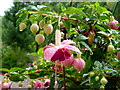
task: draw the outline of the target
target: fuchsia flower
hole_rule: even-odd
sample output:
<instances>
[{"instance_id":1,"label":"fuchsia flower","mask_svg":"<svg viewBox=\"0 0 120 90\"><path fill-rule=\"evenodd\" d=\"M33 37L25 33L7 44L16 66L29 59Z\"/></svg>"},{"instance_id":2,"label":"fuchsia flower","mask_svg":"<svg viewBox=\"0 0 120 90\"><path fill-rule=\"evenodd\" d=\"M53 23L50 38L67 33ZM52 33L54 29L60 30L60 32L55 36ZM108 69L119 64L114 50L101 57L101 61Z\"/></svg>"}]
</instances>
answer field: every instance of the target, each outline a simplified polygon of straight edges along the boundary
<instances>
[{"instance_id":1,"label":"fuchsia flower","mask_svg":"<svg viewBox=\"0 0 120 90\"><path fill-rule=\"evenodd\" d=\"M48 60L51 61L49 60L53 61L60 60L58 61L63 61L70 58L71 57L70 50L74 51L78 53L80 53L79 49L76 47L69 44L71 44L75 45L76 43L70 40L64 40L64 41L59 44L61 45L58 45L50 44L44 47L44 59Z\"/></svg>"},{"instance_id":2,"label":"fuchsia flower","mask_svg":"<svg viewBox=\"0 0 120 90\"><path fill-rule=\"evenodd\" d=\"M116 30L120 27L116 25L116 24L120 23L116 20L112 20L114 21L109 22L109 24L108 24L111 29L114 29Z\"/></svg>"}]
</instances>

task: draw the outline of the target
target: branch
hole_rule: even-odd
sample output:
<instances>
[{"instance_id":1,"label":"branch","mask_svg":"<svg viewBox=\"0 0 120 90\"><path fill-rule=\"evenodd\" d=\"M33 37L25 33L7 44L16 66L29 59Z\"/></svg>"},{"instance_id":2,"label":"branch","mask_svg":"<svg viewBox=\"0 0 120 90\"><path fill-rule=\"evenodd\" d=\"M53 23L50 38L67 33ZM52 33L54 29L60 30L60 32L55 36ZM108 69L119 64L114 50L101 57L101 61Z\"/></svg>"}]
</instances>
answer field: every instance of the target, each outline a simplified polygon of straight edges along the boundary
<instances>
[{"instance_id":1,"label":"branch","mask_svg":"<svg viewBox=\"0 0 120 90\"><path fill-rule=\"evenodd\" d=\"M28 12L31 14L39 14L43 16L51 17L55 18L59 18L59 16L54 16L46 14L41 14L37 12ZM61 17L62 20L72 20L78 22L76 23L81 23L78 19L70 18Z\"/></svg>"}]
</instances>

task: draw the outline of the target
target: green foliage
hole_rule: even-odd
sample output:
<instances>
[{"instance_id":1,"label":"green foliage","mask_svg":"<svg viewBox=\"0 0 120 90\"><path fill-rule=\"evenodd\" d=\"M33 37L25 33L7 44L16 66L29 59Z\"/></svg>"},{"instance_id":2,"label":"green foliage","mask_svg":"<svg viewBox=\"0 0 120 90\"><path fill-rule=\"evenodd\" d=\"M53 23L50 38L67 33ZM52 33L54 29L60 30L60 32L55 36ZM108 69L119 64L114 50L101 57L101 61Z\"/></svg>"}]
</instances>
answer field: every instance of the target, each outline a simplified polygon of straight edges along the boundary
<instances>
[{"instance_id":1,"label":"green foliage","mask_svg":"<svg viewBox=\"0 0 120 90\"><path fill-rule=\"evenodd\" d=\"M2 68L8 68L9 69L13 67L22 67L22 68L26 67L27 64L31 62L31 59L28 55L27 56L25 52L18 47L14 47L14 48L10 46L3 46L2 51Z\"/></svg>"}]
</instances>

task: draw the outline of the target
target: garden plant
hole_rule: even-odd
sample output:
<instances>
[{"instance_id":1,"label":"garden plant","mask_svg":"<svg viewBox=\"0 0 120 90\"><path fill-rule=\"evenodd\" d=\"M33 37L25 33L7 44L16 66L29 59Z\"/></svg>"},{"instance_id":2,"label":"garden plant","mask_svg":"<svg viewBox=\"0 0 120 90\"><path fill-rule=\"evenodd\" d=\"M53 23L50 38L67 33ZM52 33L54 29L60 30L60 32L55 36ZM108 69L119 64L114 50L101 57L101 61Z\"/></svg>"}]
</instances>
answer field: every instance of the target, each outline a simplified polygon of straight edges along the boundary
<instances>
[{"instance_id":1,"label":"garden plant","mask_svg":"<svg viewBox=\"0 0 120 90\"><path fill-rule=\"evenodd\" d=\"M36 56L36 57L30 67L22 68L24 67L1 68L2 74L4 76L4 80L1 82L0 87L5 88L10 88L15 81L21 89L24 80L30 79L30 82L26 88L51 88L68 89L75 88L88 89L103 88L101 89L108 88L112 88L116 89L120 88L120 24L110 11L103 7L97 2L93 3L88 2L80 3L78 7L75 7L75 2L70 2L70 5L66 7L65 5L60 7L58 12L51 7L46 5L37 5L33 9L25 8L21 9L17 12L16 17L19 17L16 22L16 26L15 28L19 29L20 34L25 33L26 30L29 30L33 36L35 44L35 51L29 54Z\"/></svg>"}]
</instances>

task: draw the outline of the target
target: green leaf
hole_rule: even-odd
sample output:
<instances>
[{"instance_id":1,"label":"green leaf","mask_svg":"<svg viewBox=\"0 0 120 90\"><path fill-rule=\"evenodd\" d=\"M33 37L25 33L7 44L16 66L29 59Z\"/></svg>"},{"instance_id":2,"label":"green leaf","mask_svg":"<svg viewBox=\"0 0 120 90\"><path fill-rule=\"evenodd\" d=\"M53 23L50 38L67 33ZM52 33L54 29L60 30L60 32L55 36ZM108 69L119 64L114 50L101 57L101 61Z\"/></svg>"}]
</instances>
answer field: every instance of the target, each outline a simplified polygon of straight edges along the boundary
<instances>
[{"instance_id":1,"label":"green leaf","mask_svg":"<svg viewBox=\"0 0 120 90\"><path fill-rule=\"evenodd\" d=\"M55 78L52 76L50 80L50 85L48 89L53 88L54 88L55 82Z\"/></svg>"},{"instance_id":2,"label":"green leaf","mask_svg":"<svg viewBox=\"0 0 120 90\"><path fill-rule=\"evenodd\" d=\"M61 6L61 11L65 11L67 9L65 7Z\"/></svg>"},{"instance_id":3,"label":"green leaf","mask_svg":"<svg viewBox=\"0 0 120 90\"><path fill-rule=\"evenodd\" d=\"M116 72L118 71L111 69L107 68L109 69L103 69L103 71L107 71Z\"/></svg>"},{"instance_id":4,"label":"green leaf","mask_svg":"<svg viewBox=\"0 0 120 90\"><path fill-rule=\"evenodd\" d=\"M80 75L82 75L89 72L91 65L93 65L93 62L90 57L89 57L87 61L86 62L85 68L80 72Z\"/></svg>"},{"instance_id":5,"label":"green leaf","mask_svg":"<svg viewBox=\"0 0 120 90\"><path fill-rule=\"evenodd\" d=\"M71 17L69 18L75 18L81 21L83 21L82 16L73 14L69 16Z\"/></svg>"},{"instance_id":6,"label":"green leaf","mask_svg":"<svg viewBox=\"0 0 120 90\"><path fill-rule=\"evenodd\" d=\"M10 80L14 82L25 81L23 80L27 78L18 74L13 74L15 75L10 76Z\"/></svg>"},{"instance_id":7,"label":"green leaf","mask_svg":"<svg viewBox=\"0 0 120 90\"><path fill-rule=\"evenodd\" d=\"M36 53L30 53L30 55L33 55L38 56L40 54Z\"/></svg>"},{"instance_id":8,"label":"green leaf","mask_svg":"<svg viewBox=\"0 0 120 90\"><path fill-rule=\"evenodd\" d=\"M101 85L100 80L98 81L95 80L96 75L90 78L90 87L93 88L99 88Z\"/></svg>"},{"instance_id":9,"label":"green leaf","mask_svg":"<svg viewBox=\"0 0 120 90\"><path fill-rule=\"evenodd\" d=\"M95 3L95 8L98 14L107 13L108 13L108 10L105 8L100 6L98 2Z\"/></svg>"},{"instance_id":10,"label":"green leaf","mask_svg":"<svg viewBox=\"0 0 120 90\"><path fill-rule=\"evenodd\" d=\"M111 19L107 16L99 16L100 19L106 19L110 20Z\"/></svg>"},{"instance_id":11,"label":"green leaf","mask_svg":"<svg viewBox=\"0 0 120 90\"><path fill-rule=\"evenodd\" d=\"M44 11L51 11L51 8L46 6L44 6L39 10Z\"/></svg>"},{"instance_id":12,"label":"green leaf","mask_svg":"<svg viewBox=\"0 0 120 90\"><path fill-rule=\"evenodd\" d=\"M43 52L44 54L43 49L44 48L40 48L37 53L41 56L43 56Z\"/></svg>"},{"instance_id":13,"label":"green leaf","mask_svg":"<svg viewBox=\"0 0 120 90\"><path fill-rule=\"evenodd\" d=\"M91 49L85 42L81 41L80 43L86 47L91 53L92 55L93 53Z\"/></svg>"},{"instance_id":14,"label":"green leaf","mask_svg":"<svg viewBox=\"0 0 120 90\"><path fill-rule=\"evenodd\" d=\"M105 36L107 36L111 35L103 31L98 31L100 32L96 32L98 33Z\"/></svg>"},{"instance_id":15,"label":"green leaf","mask_svg":"<svg viewBox=\"0 0 120 90\"><path fill-rule=\"evenodd\" d=\"M63 23L65 26L69 34L70 30L70 25L71 25L69 21L67 20L66 19Z\"/></svg>"},{"instance_id":16,"label":"green leaf","mask_svg":"<svg viewBox=\"0 0 120 90\"><path fill-rule=\"evenodd\" d=\"M17 19L16 24L18 25L29 15L25 13L23 14Z\"/></svg>"},{"instance_id":17,"label":"green leaf","mask_svg":"<svg viewBox=\"0 0 120 90\"><path fill-rule=\"evenodd\" d=\"M98 61L95 61L94 64L96 67L101 68L102 68L102 64Z\"/></svg>"},{"instance_id":18,"label":"green leaf","mask_svg":"<svg viewBox=\"0 0 120 90\"><path fill-rule=\"evenodd\" d=\"M9 70L5 68L0 68L0 72L1 71L9 72Z\"/></svg>"},{"instance_id":19,"label":"green leaf","mask_svg":"<svg viewBox=\"0 0 120 90\"><path fill-rule=\"evenodd\" d=\"M118 26L120 26L120 22L119 24L115 24Z\"/></svg>"},{"instance_id":20,"label":"green leaf","mask_svg":"<svg viewBox=\"0 0 120 90\"><path fill-rule=\"evenodd\" d=\"M98 25L96 25L96 29L97 28L102 31L106 31L107 30L102 27Z\"/></svg>"},{"instance_id":21,"label":"green leaf","mask_svg":"<svg viewBox=\"0 0 120 90\"><path fill-rule=\"evenodd\" d=\"M33 73L29 75L30 79L35 79L40 77L40 74L38 73Z\"/></svg>"},{"instance_id":22,"label":"green leaf","mask_svg":"<svg viewBox=\"0 0 120 90\"><path fill-rule=\"evenodd\" d=\"M43 14L54 15L52 12L40 11L38 11L38 13Z\"/></svg>"},{"instance_id":23,"label":"green leaf","mask_svg":"<svg viewBox=\"0 0 120 90\"><path fill-rule=\"evenodd\" d=\"M78 40L76 41L86 40L89 38L81 34L79 34L79 35L76 39Z\"/></svg>"},{"instance_id":24,"label":"green leaf","mask_svg":"<svg viewBox=\"0 0 120 90\"><path fill-rule=\"evenodd\" d=\"M13 68L12 68L8 71L11 72L21 71L25 70L23 68L15 67Z\"/></svg>"},{"instance_id":25,"label":"green leaf","mask_svg":"<svg viewBox=\"0 0 120 90\"><path fill-rule=\"evenodd\" d=\"M82 85L89 81L89 78L83 81L82 82L80 85Z\"/></svg>"},{"instance_id":26,"label":"green leaf","mask_svg":"<svg viewBox=\"0 0 120 90\"><path fill-rule=\"evenodd\" d=\"M71 7L69 7L69 8L62 12L62 13L71 14L80 14L84 16L85 17L87 17L83 11L79 8Z\"/></svg>"}]
</instances>

